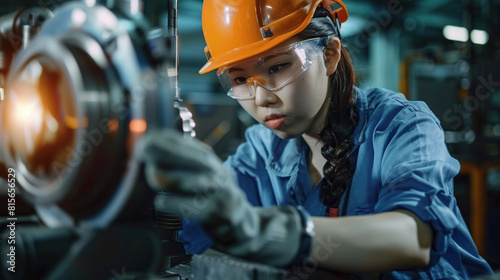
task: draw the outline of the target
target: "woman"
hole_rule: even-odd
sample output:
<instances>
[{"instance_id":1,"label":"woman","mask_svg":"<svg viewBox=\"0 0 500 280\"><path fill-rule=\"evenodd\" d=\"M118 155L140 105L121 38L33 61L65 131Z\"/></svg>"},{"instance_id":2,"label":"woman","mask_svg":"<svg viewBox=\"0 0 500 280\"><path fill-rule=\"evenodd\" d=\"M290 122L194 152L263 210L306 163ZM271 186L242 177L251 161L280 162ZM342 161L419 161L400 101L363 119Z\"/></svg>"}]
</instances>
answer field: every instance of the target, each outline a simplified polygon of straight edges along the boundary
<instances>
[{"instance_id":1,"label":"woman","mask_svg":"<svg viewBox=\"0 0 500 280\"><path fill-rule=\"evenodd\" d=\"M238 100L242 107L260 123L246 130L247 141L222 165L210 150L194 140L184 139L171 132L155 132L148 135L137 149L137 155L146 162L146 175L150 185L171 192L171 208L185 218L183 237L187 252L199 253L211 246L229 254L278 266L287 266L309 262L327 269L352 273L380 273L381 278L414 279L465 279L473 276L491 273L489 265L479 256L453 196L453 178L459 171L459 163L447 153L442 130L438 121L424 103L406 101L402 95L382 89L360 90L354 86L355 75L347 53L340 43L339 25L347 19L347 9L340 0L335 1L339 8L332 11L333 1L317 0L270 1L225 1L205 0L203 6L203 25L208 63L200 70L201 74L217 69L217 74L229 96Z\"/></svg>"}]
</instances>

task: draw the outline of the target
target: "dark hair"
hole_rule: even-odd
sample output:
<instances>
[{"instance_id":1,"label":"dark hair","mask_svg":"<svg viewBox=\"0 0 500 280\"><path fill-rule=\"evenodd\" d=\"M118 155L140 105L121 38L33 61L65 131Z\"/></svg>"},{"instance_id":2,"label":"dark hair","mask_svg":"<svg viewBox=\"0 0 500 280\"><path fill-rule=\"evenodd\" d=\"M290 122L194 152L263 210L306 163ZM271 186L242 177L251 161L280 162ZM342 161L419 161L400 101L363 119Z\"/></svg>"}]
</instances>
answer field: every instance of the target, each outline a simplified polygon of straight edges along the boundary
<instances>
[{"instance_id":1,"label":"dark hair","mask_svg":"<svg viewBox=\"0 0 500 280\"><path fill-rule=\"evenodd\" d=\"M346 49L342 45L341 52L341 57L336 70L329 78L329 90L331 91L330 102L326 126L320 133L321 140L325 143L321 151L323 156L327 161L323 168L324 177L321 188L320 196L322 203L328 207L337 208L340 202L342 196L347 187L347 182L353 177L354 169L351 165L348 157L353 146L353 142L352 135L358 122L358 113L356 107L356 97L354 89L355 75L354 69ZM338 36L329 12L324 7L318 6L312 19L308 27L297 35L304 39L334 35Z\"/></svg>"}]
</instances>

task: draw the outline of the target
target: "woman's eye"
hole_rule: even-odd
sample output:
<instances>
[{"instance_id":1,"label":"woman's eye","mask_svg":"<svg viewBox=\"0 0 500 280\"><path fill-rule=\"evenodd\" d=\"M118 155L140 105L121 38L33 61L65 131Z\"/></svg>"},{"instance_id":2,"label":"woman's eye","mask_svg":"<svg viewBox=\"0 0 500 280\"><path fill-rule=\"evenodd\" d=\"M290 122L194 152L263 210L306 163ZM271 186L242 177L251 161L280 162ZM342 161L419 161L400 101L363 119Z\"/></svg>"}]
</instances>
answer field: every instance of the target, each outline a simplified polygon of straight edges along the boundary
<instances>
[{"instance_id":1,"label":"woman's eye","mask_svg":"<svg viewBox=\"0 0 500 280\"><path fill-rule=\"evenodd\" d=\"M244 77L237 77L233 79L233 83L238 85L245 84L246 84L247 79Z\"/></svg>"},{"instance_id":2,"label":"woman's eye","mask_svg":"<svg viewBox=\"0 0 500 280\"><path fill-rule=\"evenodd\" d=\"M288 63L284 63L286 64L282 64L271 66L269 69L269 74L274 74L278 72L284 68Z\"/></svg>"}]
</instances>

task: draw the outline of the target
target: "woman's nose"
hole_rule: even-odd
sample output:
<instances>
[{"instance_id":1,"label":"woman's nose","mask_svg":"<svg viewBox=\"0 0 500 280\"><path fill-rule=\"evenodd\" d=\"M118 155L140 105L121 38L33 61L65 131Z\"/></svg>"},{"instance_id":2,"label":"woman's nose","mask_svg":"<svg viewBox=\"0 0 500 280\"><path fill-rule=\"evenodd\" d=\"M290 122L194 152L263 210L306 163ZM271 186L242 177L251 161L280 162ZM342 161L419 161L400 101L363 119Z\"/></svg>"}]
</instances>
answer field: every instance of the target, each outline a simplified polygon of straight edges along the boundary
<instances>
[{"instance_id":1,"label":"woman's nose","mask_svg":"<svg viewBox=\"0 0 500 280\"><path fill-rule=\"evenodd\" d=\"M268 90L262 86L261 86L257 84L254 86L255 94L255 104L258 106L262 107L266 107L270 106L279 102L279 99L277 95L273 92Z\"/></svg>"}]
</instances>

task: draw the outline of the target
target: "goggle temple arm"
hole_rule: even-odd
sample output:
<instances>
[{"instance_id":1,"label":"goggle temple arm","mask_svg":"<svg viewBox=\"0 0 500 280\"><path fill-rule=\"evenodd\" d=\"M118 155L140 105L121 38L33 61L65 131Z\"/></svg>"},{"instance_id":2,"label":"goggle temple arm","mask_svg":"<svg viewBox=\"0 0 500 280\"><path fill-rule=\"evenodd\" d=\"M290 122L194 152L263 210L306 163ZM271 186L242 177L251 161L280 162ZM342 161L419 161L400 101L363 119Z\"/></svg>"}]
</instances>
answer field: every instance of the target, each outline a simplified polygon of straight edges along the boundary
<instances>
[{"instance_id":1,"label":"goggle temple arm","mask_svg":"<svg viewBox=\"0 0 500 280\"><path fill-rule=\"evenodd\" d=\"M335 18L330 14L331 15L327 17L330 21L332 25L335 35L336 36L341 40L342 39L340 31L340 22L338 18L338 16L335 12Z\"/></svg>"}]
</instances>

